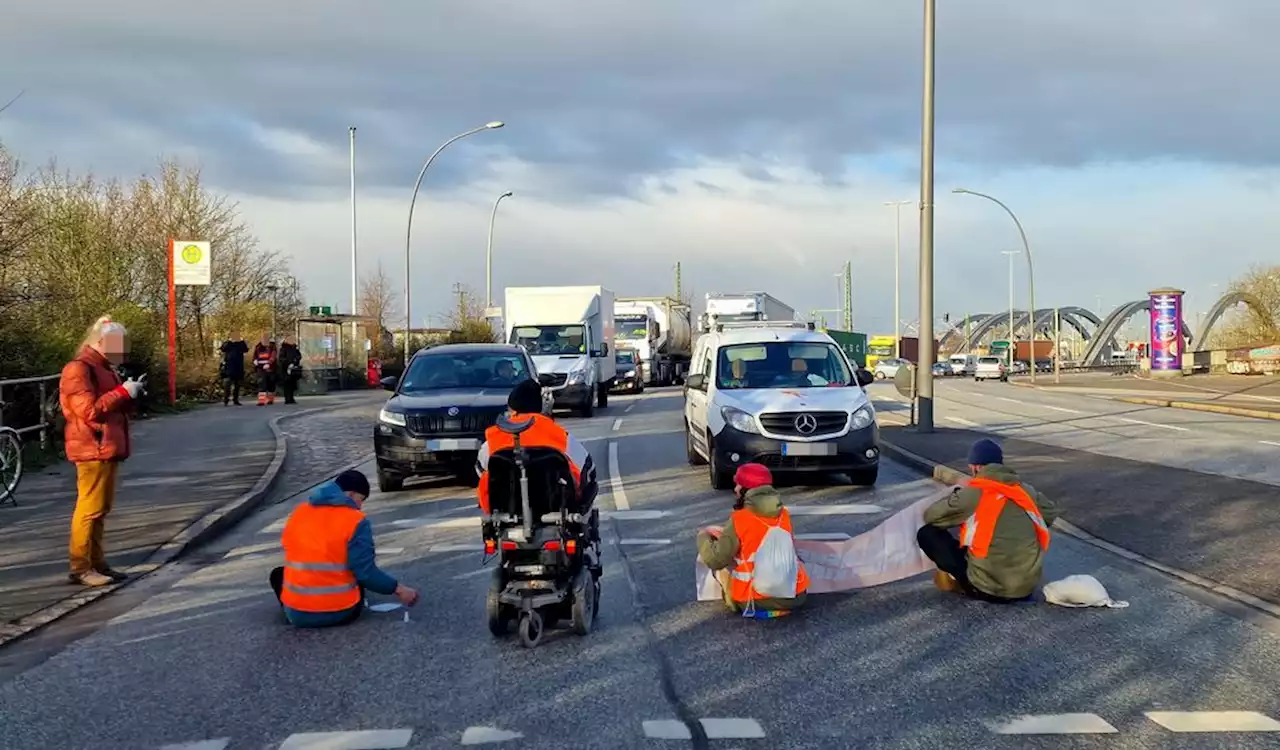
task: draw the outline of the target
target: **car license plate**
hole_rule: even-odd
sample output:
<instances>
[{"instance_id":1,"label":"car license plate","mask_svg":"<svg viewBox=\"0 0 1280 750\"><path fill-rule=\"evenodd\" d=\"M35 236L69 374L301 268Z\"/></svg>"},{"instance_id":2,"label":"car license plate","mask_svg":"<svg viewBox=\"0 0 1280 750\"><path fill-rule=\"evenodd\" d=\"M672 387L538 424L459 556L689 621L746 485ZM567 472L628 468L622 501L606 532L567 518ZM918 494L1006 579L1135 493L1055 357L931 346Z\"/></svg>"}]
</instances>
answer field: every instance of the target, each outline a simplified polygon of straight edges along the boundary
<instances>
[{"instance_id":1,"label":"car license plate","mask_svg":"<svg viewBox=\"0 0 1280 750\"><path fill-rule=\"evenodd\" d=\"M426 449L431 452L446 451L478 450L479 446L477 439L433 439L427 441Z\"/></svg>"},{"instance_id":2,"label":"car license plate","mask_svg":"<svg viewBox=\"0 0 1280 750\"><path fill-rule=\"evenodd\" d=\"M787 456L827 456L836 455L836 445L833 443L782 443L782 455Z\"/></svg>"}]
</instances>

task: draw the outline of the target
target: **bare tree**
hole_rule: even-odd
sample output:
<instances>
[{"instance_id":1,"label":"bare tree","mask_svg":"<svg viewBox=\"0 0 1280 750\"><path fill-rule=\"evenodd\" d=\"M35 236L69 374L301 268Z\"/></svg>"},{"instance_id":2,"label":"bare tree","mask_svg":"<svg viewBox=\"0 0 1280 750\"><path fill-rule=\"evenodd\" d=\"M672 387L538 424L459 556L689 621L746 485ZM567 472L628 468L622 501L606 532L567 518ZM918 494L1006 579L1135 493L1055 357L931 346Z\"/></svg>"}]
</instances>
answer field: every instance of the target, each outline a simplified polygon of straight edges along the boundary
<instances>
[{"instance_id":1,"label":"bare tree","mask_svg":"<svg viewBox=\"0 0 1280 750\"><path fill-rule=\"evenodd\" d=\"M396 318L398 314L398 302L400 295L393 282L379 261L374 272L363 279L360 286L359 313L377 321L379 332L386 329L388 321Z\"/></svg>"},{"instance_id":2,"label":"bare tree","mask_svg":"<svg viewBox=\"0 0 1280 750\"><path fill-rule=\"evenodd\" d=\"M484 301L465 285L455 284L454 293L457 298L455 308L446 316L450 330L449 343L490 343L498 340L497 335L485 314Z\"/></svg>"}]
</instances>

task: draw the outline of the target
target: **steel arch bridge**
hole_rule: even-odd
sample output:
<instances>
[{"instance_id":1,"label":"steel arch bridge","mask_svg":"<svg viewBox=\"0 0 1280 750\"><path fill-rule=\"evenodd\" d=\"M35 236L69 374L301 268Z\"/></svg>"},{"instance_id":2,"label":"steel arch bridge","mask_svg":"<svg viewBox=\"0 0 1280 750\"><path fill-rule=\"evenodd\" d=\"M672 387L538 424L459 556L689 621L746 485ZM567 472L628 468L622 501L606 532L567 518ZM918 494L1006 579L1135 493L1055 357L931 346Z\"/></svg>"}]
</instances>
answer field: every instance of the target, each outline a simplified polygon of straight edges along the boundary
<instances>
[{"instance_id":1,"label":"steel arch bridge","mask_svg":"<svg viewBox=\"0 0 1280 750\"><path fill-rule=\"evenodd\" d=\"M957 323L941 337L939 346L942 351L961 351L969 349L998 327L1008 326L1010 315L1008 311L968 316L967 322ZM1055 311L1061 315L1062 324L1076 329L1085 340L1090 340L1102 321L1091 311L1083 307L1069 306L1068 307L1039 309L1035 311L1034 323L1036 336L1046 333L1052 335ZM1027 329L1031 318L1028 310L1013 310L1014 331ZM1086 322L1093 325L1087 327Z\"/></svg>"}]
</instances>

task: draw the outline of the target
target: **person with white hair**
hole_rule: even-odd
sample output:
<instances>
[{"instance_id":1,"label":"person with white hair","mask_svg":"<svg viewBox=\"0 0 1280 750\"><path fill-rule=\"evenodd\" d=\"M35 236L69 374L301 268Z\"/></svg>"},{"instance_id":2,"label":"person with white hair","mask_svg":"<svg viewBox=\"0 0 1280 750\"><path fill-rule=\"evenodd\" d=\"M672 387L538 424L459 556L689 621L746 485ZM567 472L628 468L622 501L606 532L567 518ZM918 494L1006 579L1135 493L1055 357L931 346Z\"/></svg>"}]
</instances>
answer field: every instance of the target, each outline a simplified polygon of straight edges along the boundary
<instances>
[{"instance_id":1,"label":"person with white hair","mask_svg":"<svg viewBox=\"0 0 1280 750\"><path fill-rule=\"evenodd\" d=\"M91 326L74 358L63 368L59 385L61 409L65 418L65 449L68 460L77 467L77 500L71 523L69 550L71 583L94 587L117 583L127 579L126 575L112 569L107 563L104 545L105 519L114 504L119 465L129 457L131 450L128 414L144 391L146 376L122 380L114 368L123 363L128 351L128 333L123 325L104 315Z\"/></svg>"}]
</instances>

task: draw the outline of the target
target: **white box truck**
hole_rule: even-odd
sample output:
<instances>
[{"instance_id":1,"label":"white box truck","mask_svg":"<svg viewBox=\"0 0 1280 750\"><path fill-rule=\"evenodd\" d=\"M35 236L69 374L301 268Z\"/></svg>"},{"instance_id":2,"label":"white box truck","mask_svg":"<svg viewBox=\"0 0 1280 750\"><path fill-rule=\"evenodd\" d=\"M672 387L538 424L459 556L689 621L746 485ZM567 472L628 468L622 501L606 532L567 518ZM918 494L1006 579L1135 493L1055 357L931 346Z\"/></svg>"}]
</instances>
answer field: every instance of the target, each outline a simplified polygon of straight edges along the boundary
<instances>
[{"instance_id":1,"label":"white box truck","mask_svg":"<svg viewBox=\"0 0 1280 750\"><path fill-rule=\"evenodd\" d=\"M616 362L612 344L615 336L614 309L614 293L600 286L576 286L572 287L521 287L504 289L506 342L523 345L531 355L543 386L551 391L556 409L570 409L583 416L593 416L595 408L607 406L608 395L616 374Z\"/></svg>"},{"instance_id":2,"label":"white box truck","mask_svg":"<svg viewBox=\"0 0 1280 750\"><path fill-rule=\"evenodd\" d=\"M616 328L615 347L635 350L645 385L664 386L681 383L688 372L692 349L691 310L689 306L669 297L617 298L614 309Z\"/></svg>"},{"instance_id":3,"label":"white box truck","mask_svg":"<svg viewBox=\"0 0 1280 750\"><path fill-rule=\"evenodd\" d=\"M705 310L700 319L700 331L705 332L712 331L717 323L752 321L795 321L795 310L768 294L761 292L746 292L744 293L706 293Z\"/></svg>"}]
</instances>

